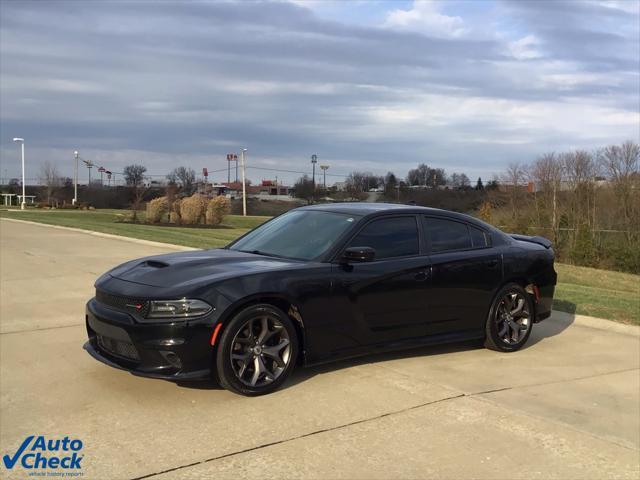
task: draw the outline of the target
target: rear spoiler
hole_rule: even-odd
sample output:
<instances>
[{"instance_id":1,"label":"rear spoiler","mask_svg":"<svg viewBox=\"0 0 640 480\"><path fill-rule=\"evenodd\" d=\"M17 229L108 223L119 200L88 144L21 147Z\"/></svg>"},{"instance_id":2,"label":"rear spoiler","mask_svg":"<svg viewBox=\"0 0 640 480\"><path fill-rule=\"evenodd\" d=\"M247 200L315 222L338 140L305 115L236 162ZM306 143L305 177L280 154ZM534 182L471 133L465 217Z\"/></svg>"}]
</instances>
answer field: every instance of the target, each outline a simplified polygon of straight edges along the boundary
<instances>
[{"instance_id":1,"label":"rear spoiler","mask_svg":"<svg viewBox=\"0 0 640 480\"><path fill-rule=\"evenodd\" d=\"M515 234L509 234L510 237L516 240L539 244L539 245L543 246L548 249L552 247L552 242L544 237L536 236L530 236Z\"/></svg>"}]
</instances>

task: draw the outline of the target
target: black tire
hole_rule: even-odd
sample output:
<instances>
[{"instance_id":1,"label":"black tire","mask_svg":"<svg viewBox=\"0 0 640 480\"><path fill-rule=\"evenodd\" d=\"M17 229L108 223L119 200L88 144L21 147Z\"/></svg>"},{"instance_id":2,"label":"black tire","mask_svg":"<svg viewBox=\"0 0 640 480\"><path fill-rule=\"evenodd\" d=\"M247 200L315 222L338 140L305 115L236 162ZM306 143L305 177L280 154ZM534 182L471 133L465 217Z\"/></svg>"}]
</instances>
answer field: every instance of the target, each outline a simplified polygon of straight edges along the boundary
<instances>
[{"instance_id":1,"label":"black tire","mask_svg":"<svg viewBox=\"0 0 640 480\"><path fill-rule=\"evenodd\" d=\"M531 296L519 284L511 283L506 285L497 293L490 309L485 328L485 347L496 351L511 352L519 350L527 341L531 333L535 313L534 306ZM524 302L518 312L521 298Z\"/></svg>"},{"instance_id":2,"label":"black tire","mask_svg":"<svg viewBox=\"0 0 640 480\"><path fill-rule=\"evenodd\" d=\"M261 304L248 307L240 312L223 328L216 354L216 371L219 382L222 387L239 394L247 396L256 396L271 393L280 387L290 375L295 366L299 350L299 343L295 326L290 318L277 307L267 304ZM265 318L267 319L266 338L264 342L259 341Z\"/></svg>"}]
</instances>

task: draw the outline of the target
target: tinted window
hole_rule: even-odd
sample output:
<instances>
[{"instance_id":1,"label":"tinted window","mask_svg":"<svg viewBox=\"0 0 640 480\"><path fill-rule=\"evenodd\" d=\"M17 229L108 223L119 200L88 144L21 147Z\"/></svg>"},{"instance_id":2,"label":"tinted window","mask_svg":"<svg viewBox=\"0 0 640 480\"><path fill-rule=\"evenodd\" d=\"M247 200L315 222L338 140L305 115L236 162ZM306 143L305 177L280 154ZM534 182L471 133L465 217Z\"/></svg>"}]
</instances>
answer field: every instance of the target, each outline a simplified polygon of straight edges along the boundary
<instances>
[{"instance_id":1,"label":"tinted window","mask_svg":"<svg viewBox=\"0 0 640 480\"><path fill-rule=\"evenodd\" d=\"M292 210L258 227L229 247L229 249L306 260L316 258L329 250L340 236L353 226L359 217L332 212L301 210Z\"/></svg>"},{"instance_id":2,"label":"tinted window","mask_svg":"<svg viewBox=\"0 0 640 480\"><path fill-rule=\"evenodd\" d=\"M488 240L486 234L481 230L475 227L469 226L469 230L471 235L473 246L475 248L480 248L488 246Z\"/></svg>"},{"instance_id":3,"label":"tinted window","mask_svg":"<svg viewBox=\"0 0 640 480\"><path fill-rule=\"evenodd\" d=\"M458 222L441 219L427 218L427 224L426 229L427 237L430 239L432 252L441 252L446 251L472 248L471 238L466 224Z\"/></svg>"},{"instance_id":4,"label":"tinted window","mask_svg":"<svg viewBox=\"0 0 640 480\"><path fill-rule=\"evenodd\" d=\"M370 223L350 242L350 246L359 247L370 247L375 249L375 259L379 259L411 255L417 255L419 252L419 244L417 227L415 218L411 217L397 217L393 218L376 220Z\"/></svg>"}]
</instances>

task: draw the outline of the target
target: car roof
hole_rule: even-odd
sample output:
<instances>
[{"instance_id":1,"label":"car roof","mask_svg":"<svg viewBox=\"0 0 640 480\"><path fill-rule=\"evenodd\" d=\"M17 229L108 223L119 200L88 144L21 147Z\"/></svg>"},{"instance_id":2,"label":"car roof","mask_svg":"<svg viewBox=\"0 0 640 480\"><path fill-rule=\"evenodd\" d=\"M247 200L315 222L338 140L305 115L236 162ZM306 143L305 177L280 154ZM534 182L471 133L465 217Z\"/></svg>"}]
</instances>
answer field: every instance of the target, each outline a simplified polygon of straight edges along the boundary
<instances>
[{"instance_id":1,"label":"car roof","mask_svg":"<svg viewBox=\"0 0 640 480\"><path fill-rule=\"evenodd\" d=\"M447 212L443 210L433 208L391 203L348 202L341 203L331 203L317 204L301 207L300 210L320 210L330 212L343 213L363 216L384 211L391 211L395 213L416 213L439 212Z\"/></svg>"},{"instance_id":2,"label":"car roof","mask_svg":"<svg viewBox=\"0 0 640 480\"><path fill-rule=\"evenodd\" d=\"M435 208L402 204L388 203L352 202L343 202L341 203L329 203L317 204L300 207L297 210L311 210L341 213L366 217L373 216L378 214L395 213L429 214L443 216L454 219L477 225L491 231L504 235L500 230L485 222L472 216L466 214Z\"/></svg>"}]
</instances>

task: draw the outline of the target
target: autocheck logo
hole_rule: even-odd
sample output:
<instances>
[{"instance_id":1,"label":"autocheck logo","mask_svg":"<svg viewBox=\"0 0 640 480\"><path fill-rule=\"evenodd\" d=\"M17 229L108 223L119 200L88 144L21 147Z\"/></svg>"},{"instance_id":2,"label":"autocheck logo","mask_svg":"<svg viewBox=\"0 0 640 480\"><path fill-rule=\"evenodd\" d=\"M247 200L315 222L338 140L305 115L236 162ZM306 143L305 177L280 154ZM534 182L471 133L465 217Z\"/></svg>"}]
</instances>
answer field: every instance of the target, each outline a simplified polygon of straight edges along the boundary
<instances>
[{"instance_id":1,"label":"autocheck logo","mask_svg":"<svg viewBox=\"0 0 640 480\"><path fill-rule=\"evenodd\" d=\"M29 475L42 476L80 476L84 473L77 471L82 468L81 462L84 456L81 452L84 443L78 439L71 439L66 436L61 439L48 439L41 435L39 436L32 435L26 437L19 447L12 455L6 454L3 457L4 466L10 470L18 466L28 470L50 470L45 473L33 472Z\"/></svg>"}]
</instances>

